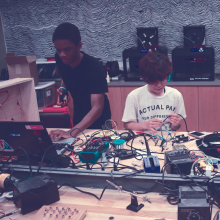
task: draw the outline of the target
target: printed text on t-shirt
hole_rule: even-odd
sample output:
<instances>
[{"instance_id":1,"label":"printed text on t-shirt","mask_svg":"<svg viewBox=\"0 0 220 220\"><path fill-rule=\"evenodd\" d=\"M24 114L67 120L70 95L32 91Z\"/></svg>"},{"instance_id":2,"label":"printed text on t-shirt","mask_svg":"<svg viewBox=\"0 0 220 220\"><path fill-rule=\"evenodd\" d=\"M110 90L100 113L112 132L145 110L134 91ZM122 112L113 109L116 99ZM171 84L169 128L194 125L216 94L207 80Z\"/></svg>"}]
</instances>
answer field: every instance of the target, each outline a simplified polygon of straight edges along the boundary
<instances>
[{"instance_id":1,"label":"printed text on t-shirt","mask_svg":"<svg viewBox=\"0 0 220 220\"><path fill-rule=\"evenodd\" d=\"M175 107L167 105L166 106L164 105L151 105L153 106L149 106L145 108L144 107L141 111L140 109L139 112L140 115L144 113L156 110L167 110L174 111L175 109Z\"/></svg>"}]
</instances>

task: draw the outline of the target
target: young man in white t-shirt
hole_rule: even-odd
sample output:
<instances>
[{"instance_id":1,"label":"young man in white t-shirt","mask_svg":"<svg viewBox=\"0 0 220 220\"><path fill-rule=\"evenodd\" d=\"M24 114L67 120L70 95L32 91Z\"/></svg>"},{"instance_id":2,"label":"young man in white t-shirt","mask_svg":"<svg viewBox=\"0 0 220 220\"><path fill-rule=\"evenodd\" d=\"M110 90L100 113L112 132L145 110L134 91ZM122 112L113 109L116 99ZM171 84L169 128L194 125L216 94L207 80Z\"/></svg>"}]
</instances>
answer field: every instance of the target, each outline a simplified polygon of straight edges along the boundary
<instances>
[{"instance_id":1,"label":"young man in white t-shirt","mask_svg":"<svg viewBox=\"0 0 220 220\"><path fill-rule=\"evenodd\" d=\"M124 124L125 129L142 131L146 130L150 130L154 132L159 128L169 130L173 130L175 131L179 129L181 125L180 122L182 118L177 114L180 114L184 119L186 116L183 98L180 92L173 88L166 86L167 82L167 78L172 71L172 64L166 55L158 52L154 52L146 55L140 60L139 65L139 69L141 73L142 79L148 84L144 86L136 89L131 92L127 97L123 116L122 120ZM162 122L166 119L166 120L163 124Z\"/></svg>"}]
</instances>

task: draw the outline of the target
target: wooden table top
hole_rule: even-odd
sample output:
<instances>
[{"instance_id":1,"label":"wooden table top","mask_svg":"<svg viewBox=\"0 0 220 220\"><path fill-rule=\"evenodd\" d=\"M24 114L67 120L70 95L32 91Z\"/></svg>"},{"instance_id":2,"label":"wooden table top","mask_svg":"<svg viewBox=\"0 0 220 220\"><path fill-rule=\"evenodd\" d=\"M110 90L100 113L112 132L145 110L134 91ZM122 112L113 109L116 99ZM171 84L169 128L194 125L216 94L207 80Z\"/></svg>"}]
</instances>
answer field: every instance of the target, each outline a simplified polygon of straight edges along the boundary
<instances>
[{"instance_id":1,"label":"wooden table top","mask_svg":"<svg viewBox=\"0 0 220 220\"><path fill-rule=\"evenodd\" d=\"M82 193L64 185L59 191L60 195L60 201L50 205L61 207L78 208L76 209L82 208L87 210L87 214L84 220L107 220L111 217L114 217L114 220L158 220L162 219L171 220L177 220L177 205L170 205L167 201L166 196L160 195L156 193L151 192L146 194L147 198L152 202L151 204L147 202L143 202L141 198L138 198L138 204L143 203L144 207L136 213L126 209L126 208L131 202L131 196L126 193L121 193L117 190L107 189L104 194L100 201L92 196ZM7 219L13 219L11 220L20 219L24 220L28 219L35 220L34 216L35 216L38 211L33 211L33 212L23 215L19 213L9 216L11 218L4 218ZM8 213L16 209L14 203L10 201L0 203L0 212ZM102 190L103 189L79 188L82 190L93 193L100 197ZM184 144L190 149L197 149L194 140ZM134 147L146 149L139 141L138 137L134 142ZM153 146L153 142L149 142L152 151L157 151L161 152L161 147ZM93 133L93 130L86 130L85 133L87 135ZM125 164L131 165L132 158L131 160L125 160ZM218 209L213 206L213 217ZM40 217L36 219L51 219ZM172 150L170 145L168 150ZM162 155L157 157L164 157ZM163 163L162 159L161 161L162 165ZM182 132L179 134L183 134Z\"/></svg>"},{"instance_id":2,"label":"wooden table top","mask_svg":"<svg viewBox=\"0 0 220 220\"><path fill-rule=\"evenodd\" d=\"M114 217L114 220L154 220L156 219L177 220L177 205L170 205L167 201L166 196L159 195L158 193L149 193L145 195L149 198L152 203L145 202L143 203L141 198L138 198L138 204L144 204L144 207L136 213L125 208L131 203L131 196L126 193L119 193L117 190L107 189L104 194L100 201L94 197L77 191L69 187L64 186L59 190L60 196L60 200L56 203L50 205L53 206L57 206L67 208L82 208L87 210L87 214L84 220L107 220L111 217ZM38 211L39 210L23 215L19 213L9 216L13 220L17 219L28 220L32 220ZM4 212L4 213L8 213L16 209L13 202L5 202L0 204L0 210ZM82 190L96 194L99 197L103 189L97 189L79 188ZM217 207L213 207L213 217L217 211ZM39 215L39 220L43 219L47 219Z\"/></svg>"}]
</instances>

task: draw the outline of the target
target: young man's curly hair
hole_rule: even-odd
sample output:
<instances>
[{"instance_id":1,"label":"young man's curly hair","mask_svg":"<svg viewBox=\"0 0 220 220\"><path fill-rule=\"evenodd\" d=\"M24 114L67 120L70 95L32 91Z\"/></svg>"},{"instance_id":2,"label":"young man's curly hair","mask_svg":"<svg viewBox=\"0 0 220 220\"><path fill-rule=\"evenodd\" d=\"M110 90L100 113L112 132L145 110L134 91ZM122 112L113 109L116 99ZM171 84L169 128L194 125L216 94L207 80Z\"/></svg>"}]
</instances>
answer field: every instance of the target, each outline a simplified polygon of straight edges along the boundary
<instances>
[{"instance_id":1,"label":"young man's curly hair","mask_svg":"<svg viewBox=\"0 0 220 220\"><path fill-rule=\"evenodd\" d=\"M77 26L68 22L67 22L60 24L55 30L52 37L53 44L55 40L61 40L66 39L64 40L69 40L77 46L81 40L81 37L80 32Z\"/></svg>"},{"instance_id":2,"label":"young man's curly hair","mask_svg":"<svg viewBox=\"0 0 220 220\"><path fill-rule=\"evenodd\" d=\"M166 55L158 52L154 52L146 55L139 61L139 70L141 74L142 80L149 84L154 83L158 81L162 81L168 78L169 75L172 71L172 64L169 59Z\"/></svg>"}]
</instances>

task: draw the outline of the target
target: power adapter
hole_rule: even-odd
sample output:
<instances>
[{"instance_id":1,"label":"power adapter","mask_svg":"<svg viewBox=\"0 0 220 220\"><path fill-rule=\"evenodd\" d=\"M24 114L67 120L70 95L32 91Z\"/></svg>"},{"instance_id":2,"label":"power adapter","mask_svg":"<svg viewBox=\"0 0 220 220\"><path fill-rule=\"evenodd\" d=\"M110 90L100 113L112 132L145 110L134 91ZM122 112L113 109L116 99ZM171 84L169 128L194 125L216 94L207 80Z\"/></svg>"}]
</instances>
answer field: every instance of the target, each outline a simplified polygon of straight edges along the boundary
<instances>
[{"instance_id":1,"label":"power adapter","mask_svg":"<svg viewBox=\"0 0 220 220\"><path fill-rule=\"evenodd\" d=\"M185 150L178 150L170 151L166 151L164 155L165 158L163 159L165 160L164 164L170 163L171 164L167 165L166 170L168 174L178 174L180 170L180 173L185 173L183 174L189 175L191 170L191 167L194 161L192 159L189 155L187 150L183 149Z\"/></svg>"},{"instance_id":2,"label":"power adapter","mask_svg":"<svg viewBox=\"0 0 220 220\"><path fill-rule=\"evenodd\" d=\"M121 150L119 153L119 158L122 160L132 158L136 155L136 151L134 150Z\"/></svg>"},{"instance_id":3,"label":"power adapter","mask_svg":"<svg viewBox=\"0 0 220 220\"><path fill-rule=\"evenodd\" d=\"M19 208L21 208L21 212L23 215L38 209L42 207L44 205L49 205L60 200L59 194L56 182L50 178L47 174L42 174L44 175L37 176L31 179L25 180L21 182L18 182L14 183L14 192L13 197L15 205Z\"/></svg>"},{"instance_id":4,"label":"power adapter","mask_svg":"<svg viewBox=\"0 0 220 220\"><path fill-rule=\"evenodd\" d=\"M159 160L157 156L148 155L148 156L143 158L143 165L146 173L160 173L160 165Z\"/></svg>"},{"instance_id":5,"label":"power adapter","mask_svg":"<svg viewBox=\"0 0 220 220\"><path fill-rule=\"evenodd\" d=\"M177 143L181 143L189 141L188 136L184 136L184 134L180 135L179 135L175 137L175 142Z\"/></svg>"},{"instance_id":6,"label":"power adapter","mask_svg":"<svg viewBox=\"0 0 220 220\"><path fill-rule=\"evenodd\" d=\"M179 189L178 213L178 220L186 220L184 219L193 220L197 220L201 219L206 220L211 220L210 203L209 205L207 192L207 186L203 186L204 189L203 189L198 186L180 186ZM206 191L204 191L205 188Z\"/></svg>"}]
</instances>

